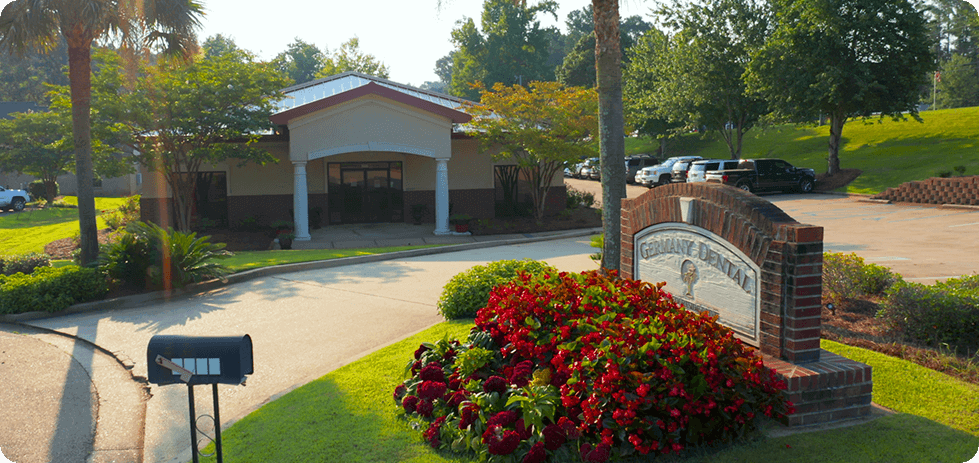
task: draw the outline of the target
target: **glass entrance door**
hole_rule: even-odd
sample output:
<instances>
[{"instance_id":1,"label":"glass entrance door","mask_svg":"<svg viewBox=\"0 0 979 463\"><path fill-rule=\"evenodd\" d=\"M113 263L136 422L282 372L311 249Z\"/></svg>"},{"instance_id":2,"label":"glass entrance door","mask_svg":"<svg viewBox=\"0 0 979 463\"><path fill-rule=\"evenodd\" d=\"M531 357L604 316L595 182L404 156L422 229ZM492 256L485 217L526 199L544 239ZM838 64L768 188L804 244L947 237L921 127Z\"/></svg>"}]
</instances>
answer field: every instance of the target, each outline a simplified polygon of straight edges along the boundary
<instances>
[{"instance_id":1,"label":"glass entrance door","mask_svg":"<svg viewBox=\"0 0 979 463\"><path fill-rule=\"evenodd\" d=\"M385 162L381 163L329 163L329 190L330 224L347 223L362 223L395 222L403 221L403 197L400 162Z\"/></svg>"}]
</instances>

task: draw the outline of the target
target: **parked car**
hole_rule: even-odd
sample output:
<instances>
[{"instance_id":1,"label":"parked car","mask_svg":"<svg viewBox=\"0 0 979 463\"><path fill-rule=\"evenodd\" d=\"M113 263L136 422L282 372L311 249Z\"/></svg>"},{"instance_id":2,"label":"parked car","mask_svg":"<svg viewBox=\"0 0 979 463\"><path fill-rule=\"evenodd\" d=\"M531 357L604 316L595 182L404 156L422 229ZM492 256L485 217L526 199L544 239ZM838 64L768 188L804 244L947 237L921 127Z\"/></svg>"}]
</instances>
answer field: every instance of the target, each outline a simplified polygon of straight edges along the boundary
<instances>
[{"instance_id":1,"label":"parked car","mask_svg":"<svg viewBox=\"0 0 979 463\"><path fill-rule=\"evenodd\" d=\"M804 193L812 192L816 182L815 171L809 168L797 168L783 160L775 159L740 160L737 169L729 170L723 170L707 173L705 177L708 182L715 182L736 187L751 192L766 190L794 190Z\"/></svg>"},{"instance_id":2,"label":"parked car","mask_svg":"<svg viewBox=\"0 0 979 463\"><path fill-rule=\"evenodd\" d=\"M690 166L687 172L686 183L691 183L706 182L705 173L720 170L736 169L740 160L724 159L726 160L711 159L705 160L694 161Z\"/></svg>"},{"instance_id":3,"label":"parked car","mask_svg":"<svg viewBox=\"0 0 979 463\"><path fill-rule=\"evenodd\" d=\"M593 180L601 180L601 166L599 162L595 162L597 163L591 164L588 168L588 175L586 178Z\"/></svg>"},{"instance_id":4,"label":"parked car","mask_svg":"<svg viewBox=\"0 0 979 463\"><path fill-rule=\"evenodd\" d=\"M598 165L599 161L599 158L589 158L575 165L571 170L571 177L579 179L585 178L586 180L589 175L584 172L585 168L590 170L591 165Z\"/></svg>"},{"instance_id":5,"label":"parked car","mask_svg":"<svg viewBox=\"0 0 979 463\"><path fill-rule=\"evenodd\" d=\"M699 160L703 158L699 156L681 156L669 158L657 165L640 169L635 176L635 182L651 188L657 185L662 185L670 183L672 178L672 168L675 163L679 161Z\"/></svg>"},{"instance_id":6,"label":"parked car","mask_svg":"<svg viewBox=\"0 0 979 463\"><path fill-rule=\"evenodd\" d=\"M26 190L7 189L3 187L0 187L0 210L5 209L12 211L22 211L26 205L31 199L29 194Z\"/></svg>"},{"instance_id":7,"label":"parked car","mask_svg":"<svg viewBox=\"0 0 979 463\"><path fill-rule=\"evenodd\" d=\"M626 174L626 182L630 184L635 183L635 177L639 170L648 167L656 165L662 162L657 158L647 154L641 154L637 155L627 156L625 160Z\"/></svg>"},{"instance_id":8,"label":"parked car","mask_svg":"<svg viewBox=\"0 0 979 463\"><path fill-rule=\"evenodd\" d=\"M687 173L689 168L695 160L680 160L673 164L671 171L671 183L685 183L687 178Z\"/></svg>"}]
</instances>

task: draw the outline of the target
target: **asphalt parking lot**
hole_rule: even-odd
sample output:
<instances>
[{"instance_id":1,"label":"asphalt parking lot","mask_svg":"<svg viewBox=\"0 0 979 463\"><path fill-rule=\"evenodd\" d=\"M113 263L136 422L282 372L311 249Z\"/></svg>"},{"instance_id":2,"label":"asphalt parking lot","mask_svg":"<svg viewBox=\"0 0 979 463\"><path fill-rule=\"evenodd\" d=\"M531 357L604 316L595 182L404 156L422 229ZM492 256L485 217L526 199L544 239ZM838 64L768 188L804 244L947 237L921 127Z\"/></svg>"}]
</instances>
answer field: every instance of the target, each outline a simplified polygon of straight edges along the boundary
<instances>
[{"instance_id":1,"label":"asphalt parking lot","mask_svg":"<svg viewBox=\"0 0 979 463\"><path fill-rule=\"evenodd\" d=\"M902 275L906 280L928 284L954 277L979 273L979 208L951 208L917 204L886 204L867 201L866 197L829 194L762 194L763 198L775 204L796 221L824 227L824 250L830 252L855 253L867 262L885 266ZM593 193L600 201L601 183L596 181L565 179L567 185L579 190ZM650 190L641 186L627 185L627 195L632 199Z\"/></svg>"}]
</instances>

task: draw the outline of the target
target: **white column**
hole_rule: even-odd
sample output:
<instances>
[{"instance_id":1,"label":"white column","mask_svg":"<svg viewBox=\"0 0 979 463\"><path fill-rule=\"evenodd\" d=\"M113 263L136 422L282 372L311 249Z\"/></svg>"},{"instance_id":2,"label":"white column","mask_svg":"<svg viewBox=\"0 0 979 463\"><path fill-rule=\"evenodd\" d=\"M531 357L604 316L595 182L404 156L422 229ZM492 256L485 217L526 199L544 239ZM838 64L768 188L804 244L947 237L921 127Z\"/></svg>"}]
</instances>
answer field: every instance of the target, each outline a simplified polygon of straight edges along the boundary
<instances>
[{"instance_id":1,"label":"white column","mask_svg":"<svg viewBox=\"0 0 979 463\"><path fill-rule=\"evenodd\" d=\"M294 212L295 228L294 232L296 241L307 241L311 240L309 232L307 183L305 164L307 163L303 161L294 161Z\"/></svg>"},{"instance_id":2,"label":"white column","mask_svg":"<svg viewBox=\"0 0 979 463\"><path fill-rule=\"evenodd\" d=\"M453 233L449 228L449 194L447 164L448 159L436 159L436 228L433 233L436 235L449 235Z\"/></svg>"}]
</instances>

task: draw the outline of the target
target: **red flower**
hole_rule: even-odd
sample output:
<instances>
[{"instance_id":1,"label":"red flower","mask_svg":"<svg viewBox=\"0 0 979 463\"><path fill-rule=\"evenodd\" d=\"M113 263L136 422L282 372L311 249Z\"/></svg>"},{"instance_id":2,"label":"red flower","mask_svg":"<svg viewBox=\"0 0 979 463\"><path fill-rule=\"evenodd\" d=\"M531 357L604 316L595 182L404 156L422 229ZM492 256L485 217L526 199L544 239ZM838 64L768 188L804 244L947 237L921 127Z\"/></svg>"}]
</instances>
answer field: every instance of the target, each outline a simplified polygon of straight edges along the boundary
<instances>
[{"instance_id":1,"label":"red flower","mask_svg":"<svg viewBox=\"0 0 979 463\"><path fill-rule=\"evenodd\" d=\"M445 416L440 417L433 422L423 434L425 439L433 448L437 448L441 443L439 438L440 434L440 428L446 420Z\"/></svg>"},{"instance_id":2,"label":"red flower","mask_svg":"<svg viewBox=\"0 0 979 463\"><path fill-rule=\"evenodd\" d=\"M572 440L578 440L581 436L581 432L575 423L566 417L563 416L559 418L558 423L557 423L565 433L567 439Z\"/></svg>"},{"instance_id":3,"label":"red flower","mask_svg":"<svg viewBox=\"0 0 979 463\"><path fill-rule=\"evenodd\" d=\"M483 389L485 393L497 392L501 394L505 393L507 388L505 379L499 376L490 376L483 385Z\"/></svg>"},{"instance_id":4,"label":"red flower","mask_svg":"<svg viewBox=\"0 0 979 463\"><path fill-rule=\"evenodd\" d=\"M423 381L418 389L418 395L422 398L430 401L441 398L446 391L446 384L442 382L432 381Z\"/></svg>"},{"instance_id":5,"label":"red flower","mask_svg":"<svg viewBox=\"0 0 979 463\"><path fill-rule=\"evenodd\" d=\"M420 358L423 353L429 350L429 348L424 345L420 345L420 346L414 353L414 357L416 360Z\"/></svg>"},{"instance_id":6,"label":"red flower","mask_svg":"<svg viewBox=\"0 0 979 463\"><path fill-rule=\"evenodd\" d=\"M419 415L423 417L430 417L434 410L434 405L430 400L424 399L425 400L420 400L417 404L416 410Z\"/></svg>"},{"instance_id":7,"label":"red flower","mask_svg":"<svg viewBox=\"0 0 979 463\"><path fill-rule=\"evenodd\" d=\"M499 426L489 426L483 435L483 440L488 446L489 453L493 455L508 455L513 453L516 449L520 442L520 437L515 431L509 430L505 430Z\"/></svg>"},{"instance_id":8,"label":"red flower","mask_svg":"<svg viewBox=\"0 0 979 463\"><path fill-rule=\"evenodd\" d=\"M532 433L530 429L525 424L524 420L522 419L517 420L515 426L517 432L521 440L526 440L532 437Z\"/></svg>"},{"instance_id":9,"label":"red flower","mask_svg":"<svg viewBox=\"0 0 979 463\"><path fill-rule=\"evenodd\" d=\"M488 427L496 425L501 426L507 426L516 422L518 418L518 412L514 411L501 411L490 418L487 422Z\"/></svg>"},{"instance_id":10,"label":"red flower","mask_svg":"<svg viewBox=\"0 0 979 463\"><path fill-rule=\"evenodd\" d=\"M408 395L402 400L402 405L405 411L410 414L415 412L417 408L417 404L419 403L419 397L412 395Z\"/></svg>"},{"instance_id":11,"label":"red flower","mask_svg":"<svg viewBox=\"0 0 979 463\"><path fill-rule=\"evenodd\" d=\"M419 375L419 378L424 381L435 381L445 383L445 378L444 373L441 366L435 362L431 362L422 369Z\"/></svg>"},{"instance_id":12,"label":"red flower","mask_svg":"<svg viewBox=\"0 0 979 463\"><path fill-rule=\"evenodd\" d=\"M512 370L512 372L509 378L509 382L519 387L524 387L528 385L532 374L533 362L528 359L517 364Z\"/></svg>"},{"instance_id":13,"label":"red flower","mask_svg":"<svg viewBox=\"0 0 979 463\"><path fill-rule=\"evenodd\" d=\"M545 442L545 446L547 450L555 451L556 450L563 446L566 441L566 432L559 424L550 424L545 427L542 432Z\"/></svg>"},{"instance_id":14,"label":"red flower","mask_svg":"<svg viewBox=\"0 0 979 463\"><path fill-rule=\"evenodd\" d=\"M458 390L451 395L447 403L448 406L454 409L458 408L459 405L467 399L467 395L466 391L462 390Z\"/></svg>"},{"instance_id":15,"label":"red flower","mask_svg":"<svg viewBox=\"0 0 979 463\"><path fill-rule=\"evenodd\" d=\"M478 419L479 406L470 402L463 405L460 415L459 429L465 429L467 428Z\"/></svg>"},{"instance_id":16,"label":"red flower","mask_svg":"<svg viewBox=\"0 0 979 463\"><path fill-rule=\"evenodd\" d=\"M580 452L582 460L589 463L603 463L608 460L610 454L610 450L609 446L602 444L592 447L592 445L588 443L584 443L580 448Z\"/></svg>"},{"instance_id":17,"label":"red flower","mask_svg":"<svg viewBox=\"0 0 979 463\"><path fill-rule=\"evenodd\" d=\"M547 457L544 444L541 442L536 442L531 448L526 455L522 461L522 463L543 463L546 461Z\"/></svg>"},{"instance_id":18,"label":"red flower","mask_svg":"<svg viewBox=\"0 0 979 463\"><path fill-rule=\"evenodd\" d=\"M393 394L393 395L395 402L400 404L401 398L406 394L407 390L406 386L403 384L397 386Z\"/></svg>"}]
</instances>

